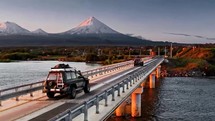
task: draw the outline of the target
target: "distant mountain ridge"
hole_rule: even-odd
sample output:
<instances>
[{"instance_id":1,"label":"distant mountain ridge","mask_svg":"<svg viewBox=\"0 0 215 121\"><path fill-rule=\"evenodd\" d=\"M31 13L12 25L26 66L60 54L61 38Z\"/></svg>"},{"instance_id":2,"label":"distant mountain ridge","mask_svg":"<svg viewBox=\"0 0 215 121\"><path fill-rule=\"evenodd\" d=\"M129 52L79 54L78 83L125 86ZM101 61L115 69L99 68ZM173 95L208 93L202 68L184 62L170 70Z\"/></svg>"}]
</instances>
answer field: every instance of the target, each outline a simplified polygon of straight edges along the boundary
<instances>
[{"instance_id":1,"label":"distant mountain ridge","mask_svg":"<svg viewBox=\"0 0 215 121\"><path fill-rule=\"evenodd\" d=\"M15 23L11 22L6 22L4 23L0 23L0 35L27 35L31 33L29 30L23 28Z\"/></svg>"},{"instance_id":2,"label":"distant mountain ridge","mask_svg":"<svg viewBox=\"0 0 215 121\"><path fill-rule=\"evenodd\" d=\"M15 23L11 22L0 23L0 45L1 47L8 46L63 46L92 45L98 45L119 46L129 46L133 45L137 46L154 45L156 44L156 42L144 39L129 36L121 33L114 30L95 18L96 17L90 17L81 23L76 27L64 32L53 34L48 33L41 29L38 29L32 32L24 28L23 28ZM159 44L166 44L161 42L157 42L158 45Z\"/></svg>"},{"instance_id":3,"label":"distant mountain ridge","mask_svg":"<svg viewBox=\"0 0 215 121\"><path fill-rule=\"evenodd\" d=\"M33 34L40 35L48 35L48 33L41 29L36 29L38 30L32 31L32 32L22 27L15 23L11 22L3 22L5 23L0 23L0 36L2 35L6 36L5 35L9 36L10 35L35 35Z\"/></svg>"}]
</instances>

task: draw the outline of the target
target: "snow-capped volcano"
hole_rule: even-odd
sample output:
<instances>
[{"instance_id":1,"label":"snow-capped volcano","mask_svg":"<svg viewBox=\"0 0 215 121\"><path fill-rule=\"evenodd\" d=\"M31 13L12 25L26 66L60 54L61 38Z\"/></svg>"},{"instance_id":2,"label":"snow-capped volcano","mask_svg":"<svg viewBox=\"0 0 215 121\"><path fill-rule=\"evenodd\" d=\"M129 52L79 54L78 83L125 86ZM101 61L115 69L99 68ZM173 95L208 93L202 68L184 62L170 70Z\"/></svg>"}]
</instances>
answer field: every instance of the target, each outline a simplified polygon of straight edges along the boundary
<instances>
[{"instance_id":1,"label":"snow-capped volcano","mask_svg":"<svg viewBox=\"0 0 215 121\"><path fill-rule=\"evenodd\" d=\"M90 18L82 22L81 24L74 28L63 33L68 34L120 34L120 33L112 29L103 23L98 20L94 17L90 17Z\"/></svg>"},{"instance_id":2,"label":"snow-capped volcano","mask_svg":"<svg viewBox=\"0 0 215 121\"><path fill-rule=\"evenodd\" d=\"M30 31L21 27L15 23L11 22L3 22L5 23L0 23L0 35L27 35L31 33Z\"/></svg>"},{"instance_id":3,"label":"snow-capped volcano","mask_svg":"<svg viewBox=\"0 0 215 121\"><path fill-rule=\"evenodd\" d=\"M39 28L40 29L38 29L34 31L32 31L33 34L40 35L48 35L48 33L43 30Z\"/></svg>"}]
</instances>

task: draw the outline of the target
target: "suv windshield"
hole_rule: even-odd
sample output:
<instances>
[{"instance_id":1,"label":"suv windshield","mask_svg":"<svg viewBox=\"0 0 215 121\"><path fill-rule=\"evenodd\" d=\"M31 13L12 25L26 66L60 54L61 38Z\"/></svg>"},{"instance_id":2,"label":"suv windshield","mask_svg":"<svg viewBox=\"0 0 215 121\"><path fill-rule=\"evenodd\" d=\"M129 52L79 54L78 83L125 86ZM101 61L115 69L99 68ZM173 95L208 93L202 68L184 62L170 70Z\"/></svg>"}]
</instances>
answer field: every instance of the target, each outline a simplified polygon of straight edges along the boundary
<instances>
[{"instance_id":1,"label":"suv windshield","mask_svg":"<svg viewBox=\"0 0 215 121\"><path fill-rule=\"evenodd\" d=\"M59 74L60 73L49 73L48 78L47 76L47 80L57 80L57 78Z\"/></svg>"},{"instance_id":2,"label":"suv windshield","mask_svg":"<svg viewBox=\"0 0 215 121\"><path fill-rule=\"evenodd\" d=\"M138 62L142 60L139 58L137 58L136 57L135 62Z\"/></svg>"}]
</instances>

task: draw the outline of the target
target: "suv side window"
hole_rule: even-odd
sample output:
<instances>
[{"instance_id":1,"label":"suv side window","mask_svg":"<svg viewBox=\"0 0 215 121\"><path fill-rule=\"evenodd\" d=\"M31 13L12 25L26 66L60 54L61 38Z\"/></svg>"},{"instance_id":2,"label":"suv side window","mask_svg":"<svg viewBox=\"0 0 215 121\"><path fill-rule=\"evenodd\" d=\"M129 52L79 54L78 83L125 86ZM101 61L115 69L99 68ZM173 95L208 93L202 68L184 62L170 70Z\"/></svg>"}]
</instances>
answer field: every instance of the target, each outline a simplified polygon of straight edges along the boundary
<instances>
[{"instance_id":1,"label":"suv side window","mask_svg":"<svg viewBox=\"0 0 215 121\"><path fill-rule=\"evenodd\" d=\"M76 79L77 78L75 72L71 72L71 77L72 79Z\"/></svg>"},{"instance_id":2,"label":"suv side window","mask_svg":"<svg viewBox=\"0 0 215 121\"><path fill-rule=\"evenodd\" d=\"M71 73L70 72L66 72L66 76L67 80L73 79L72 78Z\"/></svg>"}]
</instances>

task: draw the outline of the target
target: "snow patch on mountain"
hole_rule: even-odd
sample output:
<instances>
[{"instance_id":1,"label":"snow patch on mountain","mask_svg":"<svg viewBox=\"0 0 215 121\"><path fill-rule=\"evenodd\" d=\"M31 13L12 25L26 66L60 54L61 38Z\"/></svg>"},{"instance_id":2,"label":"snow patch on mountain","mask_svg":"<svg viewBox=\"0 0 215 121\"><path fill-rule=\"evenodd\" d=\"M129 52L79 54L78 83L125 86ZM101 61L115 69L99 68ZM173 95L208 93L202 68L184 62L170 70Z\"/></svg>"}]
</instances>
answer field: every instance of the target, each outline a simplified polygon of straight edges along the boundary
<instances>
[{"instance_id":1,"label":"snow patch on mountain","mask_svg":"<svg viewBox=\"0 0 215 121\"><path fill-rule=\"evenodd\" d=\"M43 30L39 28L40 29L38 29L34 31L32 31L33 34L40 35L48 35L48 33Z\"/></svg>"},{"instance_id":2,"label":"snow patch on mountain","mask_svg":"<svg viewBox=\"0 0 215 121\"><path fill-rule=\"evenodd\" d=\"M76 27L72 29L65 32L63 33L68 34L120 34L120 33L112 29L103 23L98 20L94 17L90 17L90 18L84 21Z\"/></svg>"},{"instance_id":3,"label":"snow patch on mountain","mask_svg":"<svg viewBox=\"0 0 215 121\"><path fill-rule=\"evenodd\" d=\"M27 35L31 33L29 30L23 28L15 23L11 22L7 22L3 23L0 23L0 34L3 35Z\"/></svg>"}]
</instances>

